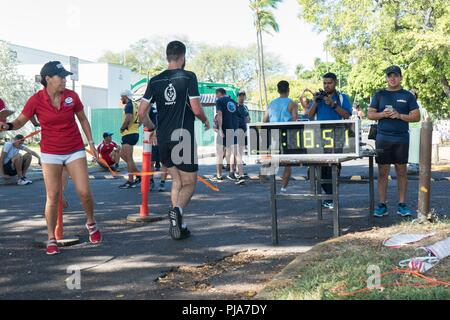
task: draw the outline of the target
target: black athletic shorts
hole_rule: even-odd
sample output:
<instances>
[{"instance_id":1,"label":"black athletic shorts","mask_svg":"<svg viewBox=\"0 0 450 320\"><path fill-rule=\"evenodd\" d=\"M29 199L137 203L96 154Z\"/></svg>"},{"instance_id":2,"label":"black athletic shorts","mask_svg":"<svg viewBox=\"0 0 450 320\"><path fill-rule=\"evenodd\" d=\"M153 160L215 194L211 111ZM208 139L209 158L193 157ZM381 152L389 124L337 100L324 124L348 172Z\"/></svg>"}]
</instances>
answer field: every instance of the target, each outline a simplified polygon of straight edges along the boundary
<instances>
[{"instance_id":1,"label":"black athletic shorts","mask_svg":"<svg viewBox=\"0 0 450 320\"><path fill-rule=\"evenodd\" d=\"M4 174L11 176L13 176L17 175L17 172L15 168L13 168L12 160L10 160L5 164L4 163L3 167Z\"/></svg>"},{"instance_id":2,"label":"black athletic shorts","mask_svg":"<svg viewBox=\"0 0 450 320\"><path fill-rule=\"evenodd\" d=\"M160 162L168 168L175 167L180 170L186 172L198 172L198 165L197 154L195 146L192 143L190 149L190 156L186 162L183 156L183 151L180 146L177 146L179 142L163 142L158 144ZM172 151L175 147L180 148L178 156L177 151L175 150L174 156L178 158L172 158Z\"/></svg>"},{"instance_id":3,"label":"black athletic shorts","mask_svg":"<svg viewBox=\"0 0 450 320\"><path fill-rule=\"evenodd\" d=\"M376 161L377 163L382 165L387 164L408 164L409 148L409 143L405 143L385 141L381 141L377 140L376 143L376 147L378 155L377 154Z\"/></svg>"},{"instance_id":4,"label":"black athletic shorts","mask_svg":"<svg viewBox=\"0 0 450 320\"><path fill-rule=\"evenodd\" d=\"M159 149L159 147L157 146L152 145L152 162L160 162Z\"/></svg>"},{"instance_id":5,"label":"black athletic shorts","mask_svg":"<svg viewBox=\"0 0 450 320\"><path fill-rule=\"evenodd\" d=\"M139 139L139 134L137 133L132 133L134 134L129 134L122 137L122 145L127 144L133 146L134 146L138 143Z\"/></svg>"}]
</instances>

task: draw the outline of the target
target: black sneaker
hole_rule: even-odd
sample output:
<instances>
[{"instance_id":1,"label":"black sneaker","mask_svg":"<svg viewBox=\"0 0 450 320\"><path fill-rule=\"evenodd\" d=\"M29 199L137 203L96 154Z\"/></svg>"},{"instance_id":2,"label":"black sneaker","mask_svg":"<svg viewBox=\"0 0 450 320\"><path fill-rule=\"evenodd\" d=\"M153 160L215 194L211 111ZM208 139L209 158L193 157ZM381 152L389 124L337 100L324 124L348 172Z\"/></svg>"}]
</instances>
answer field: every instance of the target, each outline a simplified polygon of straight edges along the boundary
<instances>
[{"instance_id":1,"label":"black sneaker","mask_svg":"<svg viewBox=\"0 0 450 320\"><path fill-rule=\"evenodd\" d=\"M159 183L158 192L164 192L166 191L165 187L165 183L163 182L161 182Z\"/></svg>"},{"instance_id":2,"label":"black sneaker","mask_svg":"<svg viewBox=\"0 0 450 320\"><path fill-rule=\"evenodd\" d=\"M151 179L150 184L150 186L149 191L153 191L155 188L155 183L153 179Z\"/></svg>"},{"instance_id":3,"label":"black sneaker","mask_svg":"<svg viewBox=\"0 0 450 320\"><path fill-rule=\"evenodd\" d=\"M231 180L236 181L237 179L237 178L234 172L232 172L228 174L227 177L230 181Z\"/></svg>"},{"instance_id":4,"label":"black sneaker","mask_svg":"<svg viewBox=\"0 0 450 320\"><path fill-rule=\"evenodd\" d=\"M181 230L181 234L179 239L177 240L180 240L188 238L191 234L190 230L185 226L183 226Z\"/></svg>"},{"instance_id":5,"label":"black sneaker","mask_svg":"<svg viewBox=\"0 0 450 320\"><path fill-rule=\"evenodd\" d=\"M127 181L127 182L119 186L120 189L124 189L135 188L136 186L134 182L131 182Z\"/></svg>"},{"instance_id":6,"label":"black sneaker","mask_svg":"<svg viewBox=\"0 0 450 320\"><path fill-rule=\"evenodd\" d=\"M134 181L134 185L137 186L141 184L141 177L139 176L137 176Z\"/></svg>"},{"instance_id":7,"label":"black sneaker","mask_svg":"<svg viewBox=\"0 0 450 320\"><path fill-rule=\"evenodd\" d=\"M182 235L182 229L183 231L182 224L182 216L180 212L179 208L176 207L169 211L169 216L170 224L169 233L172 239L175 240L180 240Z\"/></svg>"}]
</instances>

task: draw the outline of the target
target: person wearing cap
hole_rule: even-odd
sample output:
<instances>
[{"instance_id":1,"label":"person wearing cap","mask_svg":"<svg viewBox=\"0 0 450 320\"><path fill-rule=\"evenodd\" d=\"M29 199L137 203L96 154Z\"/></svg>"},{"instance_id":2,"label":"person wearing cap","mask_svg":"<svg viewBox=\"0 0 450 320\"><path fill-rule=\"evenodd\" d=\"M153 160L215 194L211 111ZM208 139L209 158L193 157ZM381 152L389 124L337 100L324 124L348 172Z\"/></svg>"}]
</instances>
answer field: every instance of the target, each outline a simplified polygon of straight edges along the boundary
<instances>
[{"instance_id":1,"label":"person wearing cap","mask_svg":"<svg viewBox=\"0 0 450 320\"><path fill-rule=\"evenodd\" d=\"M47 222L48 239L46 254L51 255L58 254L59 251L55 237L55 231L57 220L58 205L61 191L63 170L66 169L71 177L87 217L86 227L89 234L90 243L97 243L101 241L101 234L94 217L94 201L89 182L85 148L76 120L77 118L87 139L91 150L98 159L98 154L95 147L89 122L83 110L83 105L77 93L66 88L66 76L72 74L58 61L50 61L44 65L40 72L43 88L28 99L21 114L12 122L0 125L0 131L9 130L17 130L21 128L36 114L42 128L41 151L41 161L46 193L45 217Z\"/></svg>"},{"instance_id":2,"label":"person wearing cap","mask_svg":"<svg viewBox=\"0 0 450 320\"><path fill-rule=\"evenodd\" d=\"M106 162L110 167L113 171L118 171L119 164L120 160L121 148L117 143L112 140L113 133L107 132L103 132L103 142L98 145L97 148L98 153L101 158L106 161ZM102 163L98 162L103 169L108 170Z\"/></svg>"},{"instance_id":3,"label":"person wearing cap","mask_svg":"<svg viewBox=\"0 0 450 320\"><path fill-rule=\"evenodd\" d=\"M134 188L141 183L141 177L138 175L134 181L134 173L139 172L133 158L133 149L139 140L139 127L140 125L138 115L138 109L137 104L132 101L132 92L129 90L125 90L121 92L121 101L124 106L124 110L122 120L122 124L120 130L122 137L122 159L127 163L128 175L128 181L118 187L122 189Z\"/></svg>"},{"instance_id":4,"label":"person wearing cap","mask_svg":"<svg viewBox=\"0 0 450 320\"><path fill-rule=\"evenodd\" d=\"M407 168L409 149L409 122L419 122L420 118L419 107L415 97L411 92L403 89L401 85L402 77L402 73L400 67L396 66L391 66L385 70L386 76L387 88L377 91L371 100L368 112L368 119L378 121L378 125L376 139L376 149L383 150L377 153L376 161L378 165L378 189L380 201L374 213L375 217L382 217L388 215L388 209L386 204L387 198L387 194L388 178L391 164L395 165L397 179L399 200L396 213L404 217L411 215L411 211L406 204L407 184Z\"/></svg>"},{"instance_id":5,"label":"person wearing cap","mask_svg":"<svg viewBox=\"0 0 450 320\"><path fill-rule=\"evenodd\" d=\"M3 147L2 151L0 155L0 176L6 179L10 179L12 177L17 175L17 184L21 186L30 184L33 182L27 178L26 179L26 174L31 164L32 156L35 156L38 160L41 166L41 160L39 155L35 152L31 150L24 146L24 136L19 134L15 136L11 142L7 142ZM19 151L25 151L26 153L22 156Z\"/></svg>"}]
</instances>

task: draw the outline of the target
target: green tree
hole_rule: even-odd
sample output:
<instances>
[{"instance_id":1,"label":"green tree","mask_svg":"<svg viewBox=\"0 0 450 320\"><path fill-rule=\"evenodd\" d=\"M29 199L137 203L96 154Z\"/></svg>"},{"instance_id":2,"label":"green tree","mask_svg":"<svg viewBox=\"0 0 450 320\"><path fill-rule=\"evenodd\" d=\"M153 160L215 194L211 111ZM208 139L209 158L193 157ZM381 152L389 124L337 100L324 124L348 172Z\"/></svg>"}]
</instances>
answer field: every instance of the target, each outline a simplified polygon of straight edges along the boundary
<instances>
[{"instance_id":1,"label":"green tree","mask_svg":"<svg viewBox=\"0 0 450 320\"><path fill-rule=\"evenodd\" d=\"M325 46L335 59L351 65L352 69L348 77L348 89L353 95L367 99L378 89L385 86L383 69L392 64L399 64L404 70L404 87L417 89L422 103L427 110L440 117L447 117L450 113L450 88L449 83L450 71L450 7L447 0L365 0L359 1L339 0L333 1L311 0L298 0L302 10L299 17L313 24L316 30L328 34Z\"/></svg>"},{"instance_id":2,"label":"green tree","mask_svg":"<svg viewBox=\"0 0 450 320\"><path fill-rule=\"evenodd\" d=\"M271 9L275 9L279 6L277 5L283 1L281 0L249 0L250 4L249 5L254 15L254 24L256 31L257 39L259 75L259 82L260 92L262 92L261 87L261 82L263 83L264 89L264 94L266 106L268 104L267 91L267 87L265 73L265 66L264 47L262 34L266 33L270 34L270 31L279 32L279 26ZM262 104L262 99L260 98L261 106Z\"/></svg>"},{"instance_id":3,"label":"green tree","mask_svg":"<svg viewBox=\"0 0 450 320\"><path fill-rule=\"evenodd\" d=\"M18 63L16 55L5 41L0 41L0 98L4 100L8 108L16 110L16 113L10 117L18 116L19 112L21 112L27 100L39 88L31 81L26 79L21 75L19 74L17 69ZM31 125L23 128L18 132L16 131L10 133L15 134L20 133L25 134L30 132Z\"/></svg>"}]
</instances>

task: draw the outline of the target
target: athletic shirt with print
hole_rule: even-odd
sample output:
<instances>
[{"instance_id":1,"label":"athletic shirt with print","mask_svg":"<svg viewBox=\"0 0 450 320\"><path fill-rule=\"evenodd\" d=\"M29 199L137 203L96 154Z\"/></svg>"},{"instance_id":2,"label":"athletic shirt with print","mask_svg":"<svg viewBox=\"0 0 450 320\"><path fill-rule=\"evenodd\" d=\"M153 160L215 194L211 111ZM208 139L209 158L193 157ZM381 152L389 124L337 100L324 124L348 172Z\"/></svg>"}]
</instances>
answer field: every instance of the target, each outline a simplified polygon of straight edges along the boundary
<instances>
[{"instance_id":1,"label":"athletic shirt with print","mask_svg":"<svg viewBox=\"0 0 450 320\"><path fill-rule=\"evenodd\" d=\"M124 112L122 117L122 121L123 123L127 114L131 114L132 118L128 126L128 128L121 133L122 136L126 136L126 135L139 133L139 123L138 112L138 108L136 103L130 100L128 100L128 101L124 108Z\"/></svg>"},{"instance_id":2,"label":"athletic shirt with print","mask_svg":"<svg viewBox=\"0 0 450 320\"><path fill-rule=\"evenodd\" d=\"M157 107L157 135L158 143L171 142L171 141L178 142L182 134L177 132L172 139L172 134L178 129L183 128L189 132L193 142L195 138L194 135L194 127L195 117L190 104L190 99L200 98L198 87L197 77L194 73L180 69L167 70L152 78L149 82L145 93L142 99L148 102L155 102Z\"/></svg>"},{"instance_id":3,"label":"athletic shirt with print","mask_svg":"<svg viewBox=\"0 0 450 320\"><path fill-rule=\"evenodd\" d=\"M71 154L77 151L84 150L84 145L75 117L76 113L81 112L84 108L77 93L66 88L62 93L60 99L60 108L58 109L53 106L46 89L44 88L29 98L23 109L22 114L28 119L36 115L41 125L42 135L40 146L42 153L61 155Z\"/></svg>"},{"instance_id":4,"label":"athletic shirt with print","mask_svg":"<svg viewBox=\"0 0 450 320\"><path fill-rule=\"evenodd\" d=\"M216 107L217 111L222 111L222 129L225 130L230 130L228 129L237 130L239 127L239 118L237 110L237 104L230 96L225 96L218 99L216 103Z\"/></svg>"}]
</instances>

